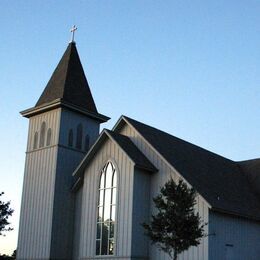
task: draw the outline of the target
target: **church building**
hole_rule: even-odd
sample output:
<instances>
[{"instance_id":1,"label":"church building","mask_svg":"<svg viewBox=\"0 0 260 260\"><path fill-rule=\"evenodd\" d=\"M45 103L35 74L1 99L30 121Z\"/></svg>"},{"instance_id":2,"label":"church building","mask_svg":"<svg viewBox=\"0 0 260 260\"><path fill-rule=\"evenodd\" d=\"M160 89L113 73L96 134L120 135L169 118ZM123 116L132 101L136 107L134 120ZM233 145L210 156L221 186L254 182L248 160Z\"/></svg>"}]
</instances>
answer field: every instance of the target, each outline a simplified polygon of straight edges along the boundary
<instances>
[{"instance_id":1,"label":"church building","mask_svg":"<svg viewBox=\"0 0 260 260\"><path fill-rule=\"evenodd\" d=\"M178 256L179 260L260 260L260 159L236 162L206 150L163 131L123 115L119 118L112 130L103 129L100 134L100 125L110 118L98 112L80 61L75 42L71 41L35 106L20 113L29 120L29 128L22 197L17 256L19 260L54 259L145 260L169 260L168 256L151 243L148 237L144 235L143 222L149 223L152 214L156 212L152 199L156 196L166 181L172 178L177 182L182 179L189 187L194 187L198 193L195 209L206 224L204 232L208 235L202 238L199 246L190 248Z\"/></svg>"}]
</instances>

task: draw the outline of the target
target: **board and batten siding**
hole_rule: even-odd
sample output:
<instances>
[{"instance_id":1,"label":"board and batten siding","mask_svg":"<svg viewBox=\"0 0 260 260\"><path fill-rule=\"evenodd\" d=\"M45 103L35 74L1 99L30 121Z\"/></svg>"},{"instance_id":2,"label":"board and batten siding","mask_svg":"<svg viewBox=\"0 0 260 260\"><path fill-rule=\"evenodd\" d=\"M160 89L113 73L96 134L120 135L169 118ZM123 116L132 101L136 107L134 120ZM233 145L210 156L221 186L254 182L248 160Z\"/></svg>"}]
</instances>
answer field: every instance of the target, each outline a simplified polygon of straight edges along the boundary
<instances>
[{"instance_id":1,"label":"board and batten siding","mask_svg":"<svg viewBox=\"0 0 260 260\"><path fill-rule=\"evenodd\" d=\"M140 169L136 168L134 172L133 195L133 199L132 222L132 239L131 260L136 259L148 259L149 255L149 241L148 237L144 235L144 229L141 223L149 223L150 215L150 192L151 176L155 173L145 171Z\"/></svg>"},{"instance_id":2,"label":"board and batten siding","mask_svg":"<svg viewBox=\"0 0 260 260\"><path fill-rule=\"evenodd\" d=\"M153 203L152 198L156 196L160 190L160 187L164 185L166 181L172 177L175 181L179 180L180 176L181 176L165 159L161 157L159 153L152 148L148 143L133 127L127 123L120 129L119 133L128 136L134 143L146 156L154 165L159 171L151 176L151 180L150 201L151 209L150 214L155 212L154 204ZM188 250L181 254L178 258L180 260L208 260L208 237L204 237L201 241L200 245L196 247L192 247ZM195 210L199 211L199 214L204 222L208 223L208 218L209 206L207 202L198 194L197 200L197 204ZM170 259L167 254L161 251L154 245L150 245L149 252L149 259L154 260L166 260ZM205 233L208 234L208 225L205 228Z\"/></svg>"},{"instance_id":3,"label":"board and batten siding","mask_svg":"<svg viewBox=\"0 0 260 260\"><path fill-rule=\"evenodd\" d=\"M59 147L57 160L55 192L54 202L52 236L51 258L56 259L71 259L73 255L73 242L74 210L74 197L76 195L71 192L72 180L72 174L86 154L85 143L85 136L88 135L90 143L93 143L98 136L99 130L99 122L96 121L84 115L63 108L61 112L61 116L59 140ZM78 137L77 136L77 128L80 124L82 127L81 144L81 149L76 145ZM70 129L73 133L73 142L72 146L68 146L68 138Z\"/></svg>"},{"instance_id":4,"label":"board and batten siding","mask_svg":"<svg viewBox=\"0 0 260 260\"><path fill-rule=\"evenodd\" d=\"M78 113L72 111L65 108L62 109L61 120L61 126L60 126L62 130L60 131L59 144L64 146L68 146L68 139L69 131L72 130L73 132L73 148L75 148L76 144L77 125L82 124L82 150L84 150L84 146L85 136L88 135L89 137L89 144L90 146L95 142L99 135L99 122L85 115Z\"/></svg>"},{"instance_id":5,"label":"board and batten siding","mask_svg":"<svg viewBox=\"0 0 260 260\"><path fill-rule=\"evenodd\" d=\"M133 186L134 165L118 145L109 139L107 139L103 144L85 170L84 177L84 181L82 193L81 226L80 232L79 259L104 259L108 260L113 259L130 259L131 249L131 244L132 224L131 220L132 212ZM111 160L115 166L117 171L117 191L116 214L115 239L115 257L111 256L95 256L96 238L97 205L99 180L102 168L108 160Z\"/></svg>"},{"instance_id":6,"label":"board and batten siding","mask_svg":"<svg viewBox=\"0 0 260 260\"><path fill-rule=\"evenodd\" d=\"M84 138L87 134L90 138L90 145L97 138L99 130L99 122L90 118L63 108L59 108L39 114L30 118L27 150L25 168L24 182L22 199L17 258L20 259L71 259L72 255L73 242L74 194L71 193L72 179L72 173L86 154L86 150L84 146ZM76 147L77 131L77 125L82 124L82 130L81 149ZM39 148L41 127L44 121L46 125L45 139L43 147ZM72 146L68 146L68 135L71 128L73 131L74 141ZM38 144L36 150L34 146L34 138L35 132L38 132ZM48 129L51 129L51 135L50 144L47 146Z\"/></svg>"},{"instance_id":7,"label":"board and batten siding","mask_svg":"<svg viewBox=\"0 0 260 260\"><path fill-rule=\"evenodd\" d=\"M25 169L21 208L17 254L17 259L40 259L48 258L50 253L51 239L51 235L54 191L55 185L55 175L57 155L58 149L57 145L59 137L58 132L60 120L60 108L52 111L36 116L30 118L29 125L29 130L25 165ZM46 130L51 127L52 131L51 144L50 146L32 150L33 146L34 134L37 130L39 134L40 132L41 125L43 121L46 122Z\"/></svg>"},{"instance_id":8,"label":"board and batten siding","mask_svg":"<svg viewBox=\"0 0 260 260\"><path fill-rule=\"evenodd\" d=\"M80 189L76 191L75 195L75 199L74 216L74 225L73 242L73 260L79 259L80 234L81 226L82 205L82 187L80 187Z\"/></svg>"},{"instance_id":9,"label":"board and batten siding","mask_svg":"<svg viewBox=\"0 0 260 260\"><path fill-rule=\"evenodd\" d=\"M260 260L260 227L259 222L225 214L221 214L210 210L209 217L209 260L217 260L221 259L226 260Z\"/></svg>"}]
</instances>

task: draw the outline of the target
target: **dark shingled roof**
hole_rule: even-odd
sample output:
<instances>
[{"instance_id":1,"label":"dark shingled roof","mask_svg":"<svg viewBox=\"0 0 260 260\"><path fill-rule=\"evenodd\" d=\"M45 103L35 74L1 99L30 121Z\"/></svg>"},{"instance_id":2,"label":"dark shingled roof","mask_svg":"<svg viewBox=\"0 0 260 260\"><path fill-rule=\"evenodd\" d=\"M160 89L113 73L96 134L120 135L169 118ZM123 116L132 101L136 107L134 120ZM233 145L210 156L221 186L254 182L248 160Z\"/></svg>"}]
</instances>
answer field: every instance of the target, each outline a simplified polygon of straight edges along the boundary
<instances>
[{"instance_id":1,"label":"dark shingled roof","mask_svg":"<svg viewBox=\"0 0 260 260\"><path fill-rule=\"evenodd\" d=\"M147 158L134 144L129 137L125 136L109 130L104 129L97 140L92 146L79 165L72 175L73 175L73 181L72 190L76 190L81 185L83 180L81 175L84 174L84 170L90 161L94 156L106 138L108 138L115 142L127 155L134 163L136 167L140 168L147 171L154 172L159 171Z\"/></svg>"},{"instance_id":2,"label":"dark shingled roof","mask_svg":"<svg viewBox=\"0 0 260 260\"><path fill-rule=\"evenodd\" d=\"M60 61L50 79L47 85L35 106L36 107L40 106L53 101L57 99L61 99L61 100L77 106L84 109L97 114L97 109L94 102L87 80L85 76L83 68L81 64L79 56L74 42L71 42L68 46Z\"/></svg>"},{"instance_id":3,"label":"dark shingled roof","mask_svg":"<svg viewBox=\"0 0 260 260\"><path fill-rule=\"evenodd\" d=\"M150 144L177 170L203 197L212 205L213 209L228 213L260 220L260 199L252 190L248 180L247 173L243 171L241 164L230 160L211 152L185 141L152 127L132 119L124 116L124 117ZM248 168L248 164L243 163L244 167Z\"/></svg>"},{"instance_id":4,"label":"dark shingled roof","mask_svg":"<svg viewBox=\"0 0 260 260\"><path fill-rule=\"evenodd\" d=\"M244 161L238 162L238 163L241 168L246 174L250 184L252 188L252 190L260 199L260 159L253 159L251 160Z\"/></svg>"},{"instance_id":5,"label":"dark shingled roof","mask_svg":"<svg viewBox=\"0 0 260 260\"><path fill-rule=\"evenodd\" d=\"M131 140L129 137L122 135L106 129L105 131L113 138L116 142L126 153L133 161L137 167L151 171L152 171L154 172L158 170L155 167L147 158L135 145Z\"/></svg>"}]
</instances>

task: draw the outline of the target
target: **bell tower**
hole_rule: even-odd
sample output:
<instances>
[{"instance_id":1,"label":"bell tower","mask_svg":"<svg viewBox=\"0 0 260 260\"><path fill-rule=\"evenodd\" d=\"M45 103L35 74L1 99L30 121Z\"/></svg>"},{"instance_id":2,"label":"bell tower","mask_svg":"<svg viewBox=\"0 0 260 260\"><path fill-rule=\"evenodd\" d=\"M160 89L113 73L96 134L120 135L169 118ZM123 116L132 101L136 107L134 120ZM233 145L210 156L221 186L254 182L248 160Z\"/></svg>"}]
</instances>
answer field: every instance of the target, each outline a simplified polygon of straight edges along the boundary
<instances>
[{"instance_id":1,"label":"bell tower","mask_svg":"<svg viewBox=\"0 0 260 260\"><path fill-rule=\"evenodd\" d=\"M90 145L94 143L99 134L100 124L110 119L98 112L80 61L75 42L73 40L68 46L42 94L34 107L21 112L22 116L29 118L29 129L26 156L23 188L17 254L17 259L72 259L72 250L74 197L71 191L73 180L72 174L88 150Z\"/></svg>"}]
</instances>

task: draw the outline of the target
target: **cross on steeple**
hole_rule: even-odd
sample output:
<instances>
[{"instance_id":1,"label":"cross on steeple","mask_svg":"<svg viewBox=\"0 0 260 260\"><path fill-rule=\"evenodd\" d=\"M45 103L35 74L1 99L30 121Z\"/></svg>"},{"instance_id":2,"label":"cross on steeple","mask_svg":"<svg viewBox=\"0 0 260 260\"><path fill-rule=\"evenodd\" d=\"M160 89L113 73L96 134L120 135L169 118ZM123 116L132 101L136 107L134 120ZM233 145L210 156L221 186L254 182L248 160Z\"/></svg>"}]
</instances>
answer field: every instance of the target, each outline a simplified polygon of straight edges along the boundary
<instances>
[{"instance_id":1,"label":"cross on steeple","mask_svg":"<svg viewBox=\"0 0 260 260\"><path fill-rule=\"evenodd\" d=\"M70 32L72 33L71 42L74 42L74 38L75 32L77 29L78 28L74 25L71 29Z\"/></svg>"}]
</instances>

